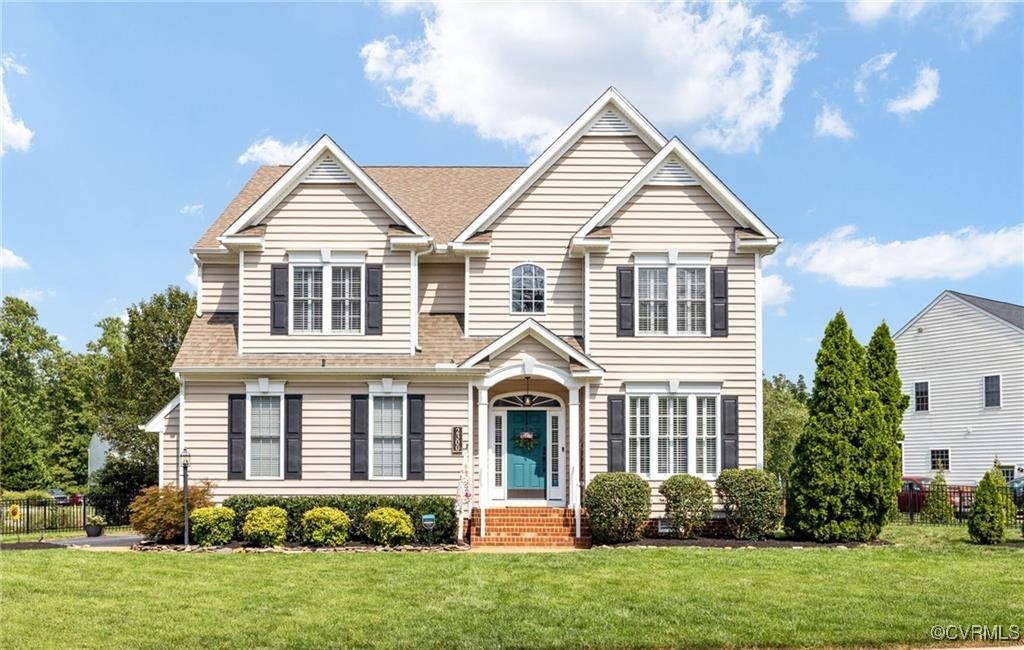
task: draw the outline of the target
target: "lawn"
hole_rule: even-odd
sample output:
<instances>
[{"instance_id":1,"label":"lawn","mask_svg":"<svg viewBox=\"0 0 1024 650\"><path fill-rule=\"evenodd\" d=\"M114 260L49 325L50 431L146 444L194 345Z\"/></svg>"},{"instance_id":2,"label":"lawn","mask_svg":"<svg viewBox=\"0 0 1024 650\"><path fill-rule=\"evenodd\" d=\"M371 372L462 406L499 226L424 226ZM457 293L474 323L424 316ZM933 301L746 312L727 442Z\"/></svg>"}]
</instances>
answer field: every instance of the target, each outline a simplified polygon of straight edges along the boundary
<instances>
[{"instance_id":1,"label":"lawn","mask_svg":"<svg viewBox=\"0 0 1024 650\"><path fill-rule=\"evenodd\" d=\"M604 549L578 553L522 554L216 554L94 553L70 549L0 553L0 617L4 647L131 647L135 648L246 647L667 647L934 645L928 633L932 625L1024 625L1024 599L1020 599L1024 544L1016 531L1014 547L991 549L966 544L964 528L895 527L885 532L892 545L842 549Z\"/></svg>"}]
</instances>

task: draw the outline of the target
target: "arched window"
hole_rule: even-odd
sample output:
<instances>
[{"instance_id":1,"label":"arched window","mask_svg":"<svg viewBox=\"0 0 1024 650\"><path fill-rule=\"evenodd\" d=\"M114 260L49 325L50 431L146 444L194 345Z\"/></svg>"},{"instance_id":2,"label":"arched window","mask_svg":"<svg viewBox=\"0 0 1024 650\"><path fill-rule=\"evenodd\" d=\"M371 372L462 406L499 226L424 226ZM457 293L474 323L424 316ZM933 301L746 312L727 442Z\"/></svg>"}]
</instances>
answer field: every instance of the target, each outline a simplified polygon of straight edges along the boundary
<instances>
[{"instance_id":1,"label":"arched window","mask_svg":"<svg viewBox=\"0 0 1024 650\"><path fill-rule=\"evenodd\" d=\"M545 271L537 265L526 263L513 268L511 274L511 313L545 313Z\"/></svg>"}]
</instances>

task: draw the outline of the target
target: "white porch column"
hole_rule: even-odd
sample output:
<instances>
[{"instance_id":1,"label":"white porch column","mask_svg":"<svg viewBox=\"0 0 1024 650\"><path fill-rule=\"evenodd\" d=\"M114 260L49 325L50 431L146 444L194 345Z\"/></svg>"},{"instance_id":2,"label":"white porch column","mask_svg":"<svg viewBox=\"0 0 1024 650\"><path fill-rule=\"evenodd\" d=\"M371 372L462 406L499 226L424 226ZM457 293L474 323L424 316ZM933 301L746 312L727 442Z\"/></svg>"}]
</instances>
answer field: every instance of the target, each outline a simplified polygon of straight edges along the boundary
<instances>
[{"instance_id":1,"label":"white porch column","mask_svg":"<svg viewBox=\"0 0 1024 650\"><path fill-rule=\"evenodd\" d=\"M580 537L581 518L580 509L580 459L579 455L580 447L580 415L579 386L568 386L569 398L569 411L568 415L569 429L568 433L569 437L569 501L568 505L575 510L575 536Z\"/></svg>"},{"instance_id":2,"label":"white porch column","mask_svg":"<svg viewBox=\"0 0 1024 650\"><path fill-rule=\"evenodd\" d=\"M479 468L479 492L478 499L480 518L480 536L485 537L485 507L489 502L490 491L488 478L490 465L490 450L488 446L488 388L478 385L478 397L477 406L478 410L477 429Z\"/></svg>"}]
</instances>

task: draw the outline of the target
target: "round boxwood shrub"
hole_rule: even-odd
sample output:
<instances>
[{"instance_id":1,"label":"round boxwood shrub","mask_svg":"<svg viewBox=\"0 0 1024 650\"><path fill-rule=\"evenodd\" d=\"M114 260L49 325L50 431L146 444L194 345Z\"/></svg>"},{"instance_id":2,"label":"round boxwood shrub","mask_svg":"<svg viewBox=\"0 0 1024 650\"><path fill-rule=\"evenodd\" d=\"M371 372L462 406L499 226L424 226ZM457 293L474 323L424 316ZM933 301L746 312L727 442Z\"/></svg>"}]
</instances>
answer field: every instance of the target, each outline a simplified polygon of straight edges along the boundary
<instances>
[{"instance_id":1,"label":"round boxwood shrub","mask_svg":"<svg viewBox=\"0 0 1024 650\"><path fill-rule=\"evenodd\" d=\"M599 543L618 543L639 539L642 527L649 517L651 508L651 488L644 479L635 474L617 472L596 475L586 489L584 503L594 540Z\"/></svg>"},{"instance_id":2,"label":"round boxwood shrub","mask_svg":"<svg viewBox=\"0 0 1024 650\"><path fill-rule=\"evenodd\" d=\"M716 490L723 507L727 529L735 539L761 539L773 535L778 529L781 522L781 489L776 477L769 471L748 468L746 469L726 469L721 472L716 481Z\"/></svg>"},{"instance_id":3,"label":"round boxwood shrub","mask_svg":"<svg viewBox=\"0 0 1024 650\"><path fill-rule=\"evenodd\" d=\"M692 537L710 522L713 509L712 491L706 481L690 475L678 474L670 477L661 484L659 491L665 500L666 516L670 520L672 529L675 536L682 539Z\"/></svg>"},{"instance_id":4,"label":"round boxwood shrub","mask_svg":"<svg viewBox=\"0 0 1024 650\"><path fill-rule=\"evenodd\" d=\"M408 514L400 510L388 507L382 507L369 512L364 519L367 537L374 543L386 546L402 545L412 539L414 532L412 521Z\"/></svg>"},{"instance_id":5,"label":"round boxwood shrub","mask_svg":"<svg viewBox=\"0 0 1024 650\"><path fill-rule=\"evenodd\" d=\"M266 506L253 509L246 517L242 528L243 538L253 546L261 547L280 546L284 544L287 527L287 512L282 508L274 506Z\"/></svg>"},{"instance_id":6,"label":"round boxwood shrub","mask_svg":"<svg viewBox=\"0 0 1024 650\"><path fill-rule=\"evenodd\" d=\"M305 544L312 546L341 546L347 541L350 522L349 517L341 510L330 507L318 507L308 510L303 514L301 522L301 541Z\"/></svg>"},{"instance_id":7,"label":"round boxwood shrub","mask_svg":"<svg viewBox=\"0 0 1024 650\"><path fill-rule=\"evenodd\" d=\"M190 513L190 531L192 540L202 546L226 545L230 542L233 535L235 514L232 509L224 507L202 507Z\"/></svg>"},{"instance_id":8,"label":"round boxwood shrub","mask_svg":"<svg viewBox=\"0 0 1024 650\"><path fill-rule=\"evenodd\" d=\"M968 533L973 542L981 544L1002 544L1005 540L1005 530L1007 523L1007 511L1006 502L1007 496L1006 483L1001 471L998 467L993 467L983 477L979 483L967 517Z\"/></svg>"}]
</instances>

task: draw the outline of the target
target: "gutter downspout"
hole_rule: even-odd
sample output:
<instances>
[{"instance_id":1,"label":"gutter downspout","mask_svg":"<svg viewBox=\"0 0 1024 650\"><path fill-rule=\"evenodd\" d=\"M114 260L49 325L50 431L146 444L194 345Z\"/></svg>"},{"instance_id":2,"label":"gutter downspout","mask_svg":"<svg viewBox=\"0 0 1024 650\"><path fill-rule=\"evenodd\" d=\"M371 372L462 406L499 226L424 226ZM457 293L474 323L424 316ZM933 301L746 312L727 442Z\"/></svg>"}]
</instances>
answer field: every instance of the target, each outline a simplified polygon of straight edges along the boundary
<instances>
[{"instance_id":1,"label":"gutter downspout","mask_svg":"<svg viewBox=\"0 0 1024 650\"><path fill-rule=\"evenodd\" d=\"M418 269L419 261L419 257L428 253L432 252L433 248L431 247L418 253L410 249L410 289L411 319L410 355L414 356L417 351L421 351L418 338L419 333L418 320L418 310L419 306L418 297L419 282L418 278L419 274Z\"/></svg>"}]
</instances>

